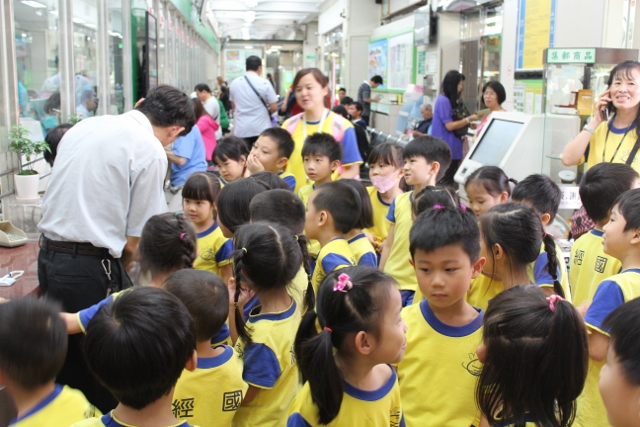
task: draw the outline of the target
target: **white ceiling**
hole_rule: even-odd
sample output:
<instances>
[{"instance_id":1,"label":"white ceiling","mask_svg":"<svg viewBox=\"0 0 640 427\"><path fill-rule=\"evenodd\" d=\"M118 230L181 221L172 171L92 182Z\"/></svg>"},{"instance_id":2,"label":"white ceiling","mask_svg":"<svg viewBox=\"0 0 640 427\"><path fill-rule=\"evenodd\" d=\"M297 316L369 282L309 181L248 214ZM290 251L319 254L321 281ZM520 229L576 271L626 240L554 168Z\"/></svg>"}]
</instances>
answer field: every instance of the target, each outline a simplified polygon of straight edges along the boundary
<instances>
[{"instance_id":1,"label":"white ceiling","mask_svg":"<svg viewBox=\"0 0 640 427\"><path fill-rule=\"evenodd\" d=\"M300 39L301 25L317 20L320 10L320 6L325 0L291 0L287 1L275 0L232 0L216 1L210 0L212 9L220 27L220 38L230 37L232 39L246 39L247 31L250 39ZM247 12L255 12L255 20L250 24L246 22ZM253 3L257 3L256 7L250 7ZM298 34L294 33L298 29Z\"/></svg>"}]
</instances>

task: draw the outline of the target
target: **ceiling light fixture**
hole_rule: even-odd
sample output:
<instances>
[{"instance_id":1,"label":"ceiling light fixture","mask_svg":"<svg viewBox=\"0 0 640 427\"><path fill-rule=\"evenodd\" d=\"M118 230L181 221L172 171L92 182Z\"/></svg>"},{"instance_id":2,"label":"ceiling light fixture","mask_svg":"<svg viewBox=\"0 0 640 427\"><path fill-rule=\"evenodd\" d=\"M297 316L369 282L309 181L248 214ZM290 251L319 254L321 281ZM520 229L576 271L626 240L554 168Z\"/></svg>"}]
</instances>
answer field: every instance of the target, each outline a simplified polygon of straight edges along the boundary
<instances>
[{"instance_id":1,"label":"ceiling light fixture","mask_svg":"<svg viewBox=\"0 0 640 427\"><path fill-rule=\"evenodd\" d=\"M39 2L32 0L22 0L21 3L34 8L46 8L47 6Z\"/></svg>"},{"instance_id":2,"label":"ceiling light fixture","mask_svg":"<svg viewBox=\"0 0 640 427\"><path fill-rule=\"evenodd\" d=\"M249 24L254 22L256 17L256 13L253 11L248 11L244 13L244 21Z\"/></svg>"},{"instance_id":3,"label":"ceiling light fixture","mask_svg":"<svg viewBox=\"0 0 640 427\"><path fill-rule=\"evenodd\" d=\"M249 40L250 38L249 29L247 28L242 28L242 36L244 40Z\"/></svg>"},{"instance_id":4,"label":"ceiling light fixture","mask_svg":"<svg viewBox=\"0 0 640 427\"><path fill-rule=\"evenodd\" d=\"M258 4L258 0L245 0L246 6L249 8L255 8Z\"/></svg>"},{"instance_id":5,"label":"ceiling light fixture","mask_svg":"<svg viewBox=\"0 0 640 427\"><path fill-rule=\"evenodd\" d=\"M248 49L253 49L253 46L247 45L246 44L245 49L250 50Z\"/></svg>"}]
</instances>

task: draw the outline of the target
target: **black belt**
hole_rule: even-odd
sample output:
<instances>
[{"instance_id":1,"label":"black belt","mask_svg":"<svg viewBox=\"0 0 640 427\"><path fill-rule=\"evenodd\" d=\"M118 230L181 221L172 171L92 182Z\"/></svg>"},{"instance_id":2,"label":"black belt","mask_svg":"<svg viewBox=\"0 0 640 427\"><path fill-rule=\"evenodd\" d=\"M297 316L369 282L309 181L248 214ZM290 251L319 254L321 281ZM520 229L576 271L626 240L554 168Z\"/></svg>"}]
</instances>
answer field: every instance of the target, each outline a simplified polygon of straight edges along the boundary
<instances>
[{"instance_id":1,"label":"black belt","mask_svg":"<svg viewBox=\"0 0 640 427\"><path fill-rule=\"evenodd\" d=\"M40 247L51 251L75 255L92 256L104 258L110 257L108 249L96 247L90 243L55 241L47 238L42 234L40 241Z\"/></svg>"}]
</instances>

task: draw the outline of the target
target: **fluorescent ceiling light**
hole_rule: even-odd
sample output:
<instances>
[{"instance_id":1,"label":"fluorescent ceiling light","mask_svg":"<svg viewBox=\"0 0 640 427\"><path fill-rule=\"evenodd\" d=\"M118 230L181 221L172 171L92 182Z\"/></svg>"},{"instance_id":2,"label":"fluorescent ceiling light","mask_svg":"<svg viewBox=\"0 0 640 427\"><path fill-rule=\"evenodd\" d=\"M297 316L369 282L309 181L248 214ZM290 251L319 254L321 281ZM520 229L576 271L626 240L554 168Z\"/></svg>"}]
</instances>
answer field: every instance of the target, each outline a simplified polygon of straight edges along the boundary
<instances>
[{"instance_id":1,"label":"fluorescent ceiling light","mask_svg":"<svg viewBox=\"0 0 640 427\"><path fill-rule=\"evenodd\" d=\"M282 49L282 46L278 45L273 45L269 48L273 50Z\"/></svg>"},{"instance_id":2,"label":"fluorescent ceiling light","mask_svg":"<svg viewBox=\"0 0 640 427\"><path fill-rule=\"evenodd\" d=\"M57 10L53 10L48 12L50 13L50 14L54 16L58 16L58 12Z\"/></svg>"},{"instance_id":3,"label":"fluorescent ceiling light","mask_svg":"<svg viewBox=\"0 0 640 427\"><path fill-rule=\"evenodd\" d=\"M246 23L250 23L254 22L256 17L256 13L253 11L248 11L244 13L244 20Z\"/></svg>"},{"instance_id":4,"label":"fluorescent ceiling light","mask_svg":"<svg viewBox=\"0 0 640 427\"><path fill-rule=\"evenodd\" d=\"M22 0L21 2L26 5L35 8L46 8L47 6L39 2L32 0Z\"/></svg>"},{"instance_id":5,"label":"fluorescent ceiling light","mask_svg":"<svg viewBox=\"0 0 640 427\"><path fill-rule=\"evenodd\" d=\"M249 8L255 8L258 4L258 0L245 0L246 6Z\"/></svg>"},{"instance_id":6,"label":"fluorescent ceiling light","mask_svg":"<svg viewBox=\"0 0 640 427\"><path fill-rule=\"evenodd\" d=\"M246 44L245 49L253 49L253 46L247 45Z\"/></svg>"},{"instance_id":7,"label":"fluorescent ceiling light","mask_svg":"<svg viewBox=\"0 0 640 427\"><path fill-rule=\"evenodd\" d=\"M242 28L242 36L244 40L249 40L250 38L249 29L247 28Z\"/></svg>"}]
</instances>

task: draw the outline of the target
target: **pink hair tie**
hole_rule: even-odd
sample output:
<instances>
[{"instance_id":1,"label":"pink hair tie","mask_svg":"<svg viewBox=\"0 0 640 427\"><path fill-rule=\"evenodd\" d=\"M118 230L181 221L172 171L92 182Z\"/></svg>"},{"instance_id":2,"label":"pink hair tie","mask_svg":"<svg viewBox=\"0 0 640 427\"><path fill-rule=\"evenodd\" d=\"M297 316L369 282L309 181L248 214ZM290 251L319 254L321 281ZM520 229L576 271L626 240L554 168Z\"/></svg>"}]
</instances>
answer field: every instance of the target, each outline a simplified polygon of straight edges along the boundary
<instances>
[{"instance_id":1,"label":"pink hair tie","mask_svg":"<svg viewBox=\"0 0 640 427\"><path fill-rule=\"evenodd\" d=\"M434 204L433 209L444 209L445 207L441 205L435 205Z\"/></svg>"},{"instance_id":2,"label":"pink hair tie","mask_svg":"<svg viewBox=\"0 0 640 427\"><path fill-rule=\"evenodd\" d=\"M549 303L549 307L552 312L555 312L556 304L557 303L560 301L564 301L564 300L561 296L557 295L554 294L546 298Z\"/></svg>"},{"instance_id":3,"label":"pink hair tie","mask_svg":"<svg viewBox=\"0 0 640 427\"><path fill-rule=\"evenodd\" d=\"M180 239L183 240L184 240L184 238L186 235L186 233L181 233L180 235Z\"/></svg>"},{"instance_id":4,"label":"pink hair tie","mask_svg":"<svg viewBox=\"0 0 640 427\"><path fill-rule=\"evenodd\" d=\"M468 210L467 209L467 207L465 205L461 204L460 203L460 208L464 211Z\"/></svg>"},{"instance_id":5,"label":"pink hair tie","mask_svg":"<svg viewBox=\"0 0 640 427\"><path fill-rule=\"evenodd\" d=\"M353 288L353 285L351 281L350 282L350 277L345 273L338 275L338 282L335 283L333 289L334 292L337 291L345 293L349 291L349 290Z\"/></svg>"}]
</instances>

